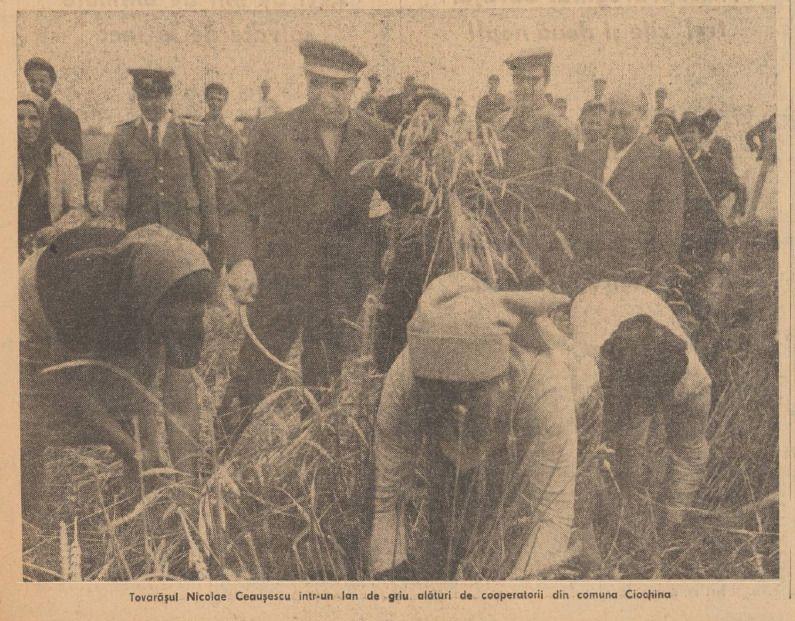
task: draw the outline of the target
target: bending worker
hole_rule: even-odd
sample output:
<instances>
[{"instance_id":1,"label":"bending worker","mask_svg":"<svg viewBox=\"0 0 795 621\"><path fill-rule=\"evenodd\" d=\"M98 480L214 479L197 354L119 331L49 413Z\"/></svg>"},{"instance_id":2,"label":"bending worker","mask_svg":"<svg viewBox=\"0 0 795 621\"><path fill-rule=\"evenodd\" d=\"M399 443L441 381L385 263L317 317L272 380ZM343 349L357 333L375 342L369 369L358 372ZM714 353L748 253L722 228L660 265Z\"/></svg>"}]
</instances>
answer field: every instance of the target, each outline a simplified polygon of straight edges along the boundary
<instances>
[{"instance_id":1,"label":"bending worker","mask_svg":"<svg viewBox=\"0 0 795 621\"><path fill-rule=\"evenodd\" d=\"M616 476L623 493L627 495L645 487L649 462L646 446L651 420L658 415L664 420L670 459L662 502L665 506L665 526L670 529L681 523L688 507L692 506L696 493L705 473L709 450L705 434L711 405L711 381L686 333L667 304L651 290L638 285L601 281L583 290L573 301L570 314L573 343L543 317L537 321L546 341L554 347L572 348L596 361L604 397L604 417L605 439L616 451Z\"/></svg>"},{"instance_id":2,"label":"bending worker","mask_svg":"<svg viewBox=\"0 0 795 621\"><path fill-rule=\"evenodd\" d=\"M570 378L562 357L548 352L536 354L511 342L511 333L520 325L520 316L541 314L568 303L568 297L546 291L498 293L470 274L456 272L439 277L428 286L408 327L407 345L388 372L377 416L375 440L375 513L370 548L370 570L377 579L452 579L458 576L497 579L532 577L558 563L567 550L572 523L577 452L577 434ZM421 549L409 553L406 510L427 505L428 531L411 538ZM417 496L415 464L426 464L428 503L412 502Z\"/></svg>"},{"instance_id":3,"label":"bending worker","mask_svg":"<svg viewBox=\"0 0 795 621\"><path fill-rule=\"evenodd\" d=\"M128 233L114 229L81 227L64 233L25 261L20 270L20 339L22 479L23 513L27 519L37 516L39 507L34 506L41 496L43 451L49 445L108 444L133 472L170 464L181 471L194 471L198 444L199 410L192 370L198 362L202 347L205 303L213 297L217 281L202 250L195 243L158 225L149 225ZM161 450L158 440L158 407L144 392L151 391L159 365L164 364L162 383L168 450ZM133 428L134 416L139 420L142 463L137 462Z\"/></svg>"}]
</instances>

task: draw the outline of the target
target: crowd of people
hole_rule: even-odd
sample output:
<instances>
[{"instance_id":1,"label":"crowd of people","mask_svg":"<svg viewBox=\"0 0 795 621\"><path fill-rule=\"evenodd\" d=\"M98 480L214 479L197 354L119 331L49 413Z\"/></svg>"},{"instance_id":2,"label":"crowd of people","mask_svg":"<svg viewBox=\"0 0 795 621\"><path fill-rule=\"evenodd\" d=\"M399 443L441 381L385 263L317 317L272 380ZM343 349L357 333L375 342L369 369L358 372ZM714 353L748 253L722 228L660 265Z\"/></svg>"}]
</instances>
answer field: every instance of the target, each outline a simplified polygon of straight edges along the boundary
<instances>
[{"instance_id":1,"label":"crowd of people","mask_svg":"<svg viewBox=\"0 0 795 621\"><path fill-rule=\"evenodd\" d=\"M356 105L352 100L366 61L338 44L308 39L300 44L306 78L306 103L280 112L264 80L262 105L241 136L223 118L229 89L218 81L205 86L206 117L198 121L171 111L172 71L148 68L129 70L141 115L117 126L103 162L93 170L83 165L79 117L52 94L57 74L49 61L31 58L23 69L32 91L18 97L21 385L23 515L35 522L42 495L42 449L55 444L109 444L133 473L168 464L186 473L196 473L199 404L193 370L202 355L205 311L221 281L243 307L257 341L245 340L217 413L218 444L227 450L248 426L254 407L270 393L296 338L302 338L301 377L323 404L359 334L356 323L368 292L377 284L381 300L374 320L373 367L385 377L375 425L370 572L375 578L537 577L564 560L576 541L585 563L598 564L592 452L604 441L614 448L616 480L627 497L645 485L646 441L653 417L662 418L671 455L665 490L659 494L665 533L680 528L694 500L707 463L706 423L712 402L711 382L687 333L663 299L628 273L665 274L676 264L689 273L685 293L696 315L711 312L704 284L726 250L726 227L756 209L775 164L775 114L750 130L746 140L763 165L750 201L734 169L732 144L716 132L721 118L717 110L678 113L667 106L666 89L658 89L651 116L644 93L596 80L575 124L567 118L567 100L547 93L552 67L551 51L521 53L505 60L513 76L513 96L502 94L496 73L477 104L472 142L498 135L503 153L485 169L503 180L549 170L559 187L534 194L535 206L559 227L577 261L588 266L576 292L522 277L506 287L434 260L438 221L418 211L423 189L388 168L370 176L352 173L362 163L387 157L398 129L419 116L431 129L427 144L467 123L464 103L408 75L400 92L382 97L379 74L368 75L370 90ZM432 471L429 548L418 555L407 546L406 489L414 486L418 446L429 446ZM563 260L539 231L518 231L523 250L548 274L557 274ZM158 406L144 396L161 369L168 454L156 448ZM497 558L487 534L497 519L522 544ZM141 420L142 455L138 455L129 422ZM549 317L563 313L572 328L568 335ZM562 194L578 197L575 204L562 207Z\"/></svg>"}]
</instances>

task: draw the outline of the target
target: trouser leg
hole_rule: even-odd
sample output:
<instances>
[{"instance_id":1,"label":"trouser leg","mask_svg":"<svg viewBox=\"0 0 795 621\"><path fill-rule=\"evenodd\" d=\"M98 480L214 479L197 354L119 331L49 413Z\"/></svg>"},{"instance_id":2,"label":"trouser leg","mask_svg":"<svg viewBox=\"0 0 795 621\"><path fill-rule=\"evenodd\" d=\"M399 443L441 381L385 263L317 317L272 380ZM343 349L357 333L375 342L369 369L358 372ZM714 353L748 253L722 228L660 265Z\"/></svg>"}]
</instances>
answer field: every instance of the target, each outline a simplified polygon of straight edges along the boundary
<instances>
[{"instance_id":1,"label":"trouser leg","mask_svg":"<svg viewBox=\"0 0 795 621\"><path fill-rule=\"evenodd\" d=\"M226 389L219 412L218 420L222 437L230 438L240 433L247 423L242 414L242 410L251 408L257 404L268 394L280 370L279 366L273 362L253 344L251 340L246 336L238 357L238 366ZM294 305L277 300L269 301L261 299L270 293L263 292L250 308L248 316L252 330L273 355L282 361L286 359L299 331L302 318L300 309ZM238 403L235 408L235 399Z\"/></svg>"},{"instance_id":2,"label":"trouser leg","mask_svg":"<svg viewBox=\"0 0 795 621\"><path fill-rule=\"evenodd\" d=\"M303 379L306 386L312 388L329 388L339 376L345 359L351 351L355 351L363 336L356 323L367 293L367 280L353 270L349 272L343 272L320 274L312 289L313 293L304 326L302 362Z\"/></svg>"}]
</instances>

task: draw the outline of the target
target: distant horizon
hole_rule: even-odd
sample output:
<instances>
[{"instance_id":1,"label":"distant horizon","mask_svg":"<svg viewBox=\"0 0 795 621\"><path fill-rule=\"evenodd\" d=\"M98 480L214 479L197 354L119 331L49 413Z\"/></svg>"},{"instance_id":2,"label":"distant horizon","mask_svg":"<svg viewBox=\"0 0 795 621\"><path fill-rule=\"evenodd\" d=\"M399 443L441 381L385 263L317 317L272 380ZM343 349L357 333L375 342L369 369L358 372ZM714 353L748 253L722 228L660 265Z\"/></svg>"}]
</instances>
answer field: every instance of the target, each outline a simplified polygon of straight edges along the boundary
<instances>
[{"instance_id":1,"label":"distant horizon","mask_svg":"<svg viewBox=\"0 0 795 621\"><path fill-rule=\"evenodd\" d=\"M741 172L755 162L742 140L748 128L775 111L776 93L775 7L562 8L493 10L417 10L190 11L66 12L28 11L18 12L18 87L27 88L21 68L30 56L44 56L54 65L59 77L55 92L80 115L84 128L99 127L105 132L138 115L127 70L130 66L166 66L175 71L173 108L177 113L203 117L203 90L206 83L221 80L231 90L226 119L257 110L260 80L269 78L274 99L286 110L302 103L304 96L304 80L298 44L302 38L321 38L348 45L370 61L357 88L356 101L368 90L366 76L375 71L381 75L383 94L395 93L408 73L445 91L452 98L461 95L471 116L478 98L487 91L487 75L498 73L503 94L511 94L512 84L504 59L522 48L544 46L554 52L550 93L567 98L570 118L575 120L583 103L592 96L592 80L599 76L607 78L608 87L631 80L653 100L653 90L661 85L668 89L670 105L678 112L716 107L724 117L717 132L732 139Z\"/></svg>"}]
</instances>

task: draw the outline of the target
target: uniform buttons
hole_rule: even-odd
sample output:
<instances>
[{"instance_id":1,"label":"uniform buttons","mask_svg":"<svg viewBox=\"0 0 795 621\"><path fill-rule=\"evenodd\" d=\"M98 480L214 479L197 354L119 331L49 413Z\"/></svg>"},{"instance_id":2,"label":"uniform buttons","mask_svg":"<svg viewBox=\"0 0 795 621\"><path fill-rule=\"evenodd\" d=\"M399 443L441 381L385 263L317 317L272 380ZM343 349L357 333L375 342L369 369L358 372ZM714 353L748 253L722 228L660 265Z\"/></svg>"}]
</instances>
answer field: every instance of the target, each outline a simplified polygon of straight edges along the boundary
<instances>
[{"instance_id":1,"label":"uniform buttons","mask_svg":"<svg viewBox=\"0 0 795 621\"><path fill-rule=\"evenodd\" d=\"M162 191L160 191L159 194L160 197L164 197L164 192Z\"/></svg>"},{"instance_id":2,"label":"uniform buttons","mask_svg":"<svg viewBox=\"0 0 795 621\"><path fill-rule=\"evenodd\" d=\"M158 170L161 172L165 170L164 169L161 165L159 168L158 166Z\"/></svg>"}]
</instances>

